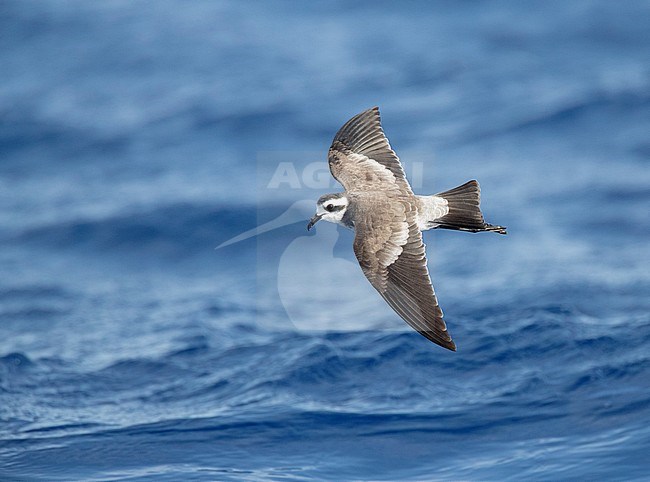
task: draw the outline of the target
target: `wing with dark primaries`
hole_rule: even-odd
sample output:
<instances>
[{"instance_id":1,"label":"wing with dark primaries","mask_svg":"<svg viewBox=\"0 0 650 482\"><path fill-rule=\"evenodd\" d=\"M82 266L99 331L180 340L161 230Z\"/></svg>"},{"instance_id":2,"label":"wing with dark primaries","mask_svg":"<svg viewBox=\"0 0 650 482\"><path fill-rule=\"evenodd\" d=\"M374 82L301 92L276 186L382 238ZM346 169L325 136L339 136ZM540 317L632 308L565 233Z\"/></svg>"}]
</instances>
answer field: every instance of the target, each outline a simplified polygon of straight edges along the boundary
<instances>
[{"instance_id":1,"label":"wing with dark primaries","mask_svg":"<svg viewBox=\"0 0 650 482\"><path fill-rule=\"evenodd\" d=\"M373 107L353 117L337 132L330 148L328 156L330 170L334 178L341 183L348 192L361 190L386 189L388 185L393 186L405 194L412 194L411 190L398 157L392 149L382 129L380 116L378 107Z\"/></svg>"},{"instance_id":2,"label":"wing with dark primaries","mask_svg":"<svg viewBox=\"0 0 650 482\"><path fill-rule=\"evenodd\" d=\"M455 351L456 347L449 334L430 279L422 236L414 220L408 204L404 202L402 211L396 210L372 209L362 210L356 215L362 218L356 224L356 235L354 243L354 252L366 277L396 313L400 315L412 328L431 341L445 348ZM387 216L386 212L393 212L392 216ZM363 226L370 227L363 230Z\"/></svg>"}]
</instances>

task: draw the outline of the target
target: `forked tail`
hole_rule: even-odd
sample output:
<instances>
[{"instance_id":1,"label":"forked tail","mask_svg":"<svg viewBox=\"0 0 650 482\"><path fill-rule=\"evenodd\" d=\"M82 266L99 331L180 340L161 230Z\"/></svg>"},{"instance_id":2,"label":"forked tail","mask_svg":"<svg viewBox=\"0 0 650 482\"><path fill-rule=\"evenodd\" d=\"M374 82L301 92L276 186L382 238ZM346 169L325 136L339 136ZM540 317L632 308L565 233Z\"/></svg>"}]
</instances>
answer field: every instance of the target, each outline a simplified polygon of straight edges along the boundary
<instances>
[{"instance_id":1,"label":"forked tail","mask_svg":"<svg viewBox=\"0 0 650 482\"><path fill-rule=\"evenodd\" d=\"M436 220L437 227L440 228L473 232L491 231L501 234L506 234L506 228L502 226L498 226L485 223L480 207L480 186L476 180L471 180L462 185L447 191L435 195L444 198L447 202L449 212Z\"/></svg>"}]
</instances>

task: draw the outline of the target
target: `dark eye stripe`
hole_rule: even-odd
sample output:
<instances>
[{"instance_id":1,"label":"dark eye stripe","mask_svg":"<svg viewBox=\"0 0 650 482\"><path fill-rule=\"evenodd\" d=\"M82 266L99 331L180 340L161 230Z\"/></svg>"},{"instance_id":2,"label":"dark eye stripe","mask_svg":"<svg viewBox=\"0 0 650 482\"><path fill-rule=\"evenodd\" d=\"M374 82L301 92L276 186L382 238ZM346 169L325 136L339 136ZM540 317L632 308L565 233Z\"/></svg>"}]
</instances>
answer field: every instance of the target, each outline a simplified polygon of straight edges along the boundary
<instances>
[{"instance_id":1,"label":"dark eye stripe","mask_svg":"<svg viewBox=\"0 0 650 482\"><path fill-rule=\"evenodd\" d=\"M341 210L345 208L346 207L345 205L341 205L327 204L328 205L324 205L324 209L328 212L333 212Z\"/></svg>"}]
</instances>

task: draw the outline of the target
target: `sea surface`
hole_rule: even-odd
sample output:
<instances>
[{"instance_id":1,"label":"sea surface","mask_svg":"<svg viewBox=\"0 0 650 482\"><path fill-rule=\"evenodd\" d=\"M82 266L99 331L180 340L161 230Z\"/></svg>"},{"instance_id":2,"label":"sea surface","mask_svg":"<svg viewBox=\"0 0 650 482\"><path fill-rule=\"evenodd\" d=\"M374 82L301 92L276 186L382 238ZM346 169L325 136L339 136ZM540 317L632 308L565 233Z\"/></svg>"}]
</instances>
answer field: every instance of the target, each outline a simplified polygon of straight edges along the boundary
<instances>
[{"instance_id":1,"label":"sea surface","mask_svg":"<svg viewBox=\"0 0 650 482\"><path fill-rule=\"evenodd\" d=\"M573 1L241 2L4 0L0 4L0 481L227 480L649 480L650 471L650 2ZM376 104L381 109L385 131L403 161L417 194L441 192L474 178L481 182L483 211L488 222L508 226L508 236L440 231L425 232L431 275L458 352L444 350L411 331L366 283L352 255L353 233L322 222L308 234L306 224L320 195L341 189L329 177L324 162L333 134L349 117Z\"/></svg>"}]
</instances>

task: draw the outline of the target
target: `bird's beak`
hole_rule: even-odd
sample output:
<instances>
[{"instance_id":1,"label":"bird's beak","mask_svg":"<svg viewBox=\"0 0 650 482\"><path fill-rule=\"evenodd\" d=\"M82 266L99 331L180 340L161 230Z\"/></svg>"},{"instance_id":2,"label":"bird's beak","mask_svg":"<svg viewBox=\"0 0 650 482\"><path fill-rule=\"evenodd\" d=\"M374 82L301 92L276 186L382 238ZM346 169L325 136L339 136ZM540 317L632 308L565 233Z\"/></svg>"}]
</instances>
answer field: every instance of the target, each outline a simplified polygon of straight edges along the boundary
<instances>
[{"instance_id":1,"label":"bird's beak","mask_svg":"<svg viewBox=\"0 0 650 482\"><path fill-rule=\"evenodd\" d=\"M322 218L323 214L317 214L313 216L307 226L307 229L308 231Z\"/></svg>"}]
</instances>

